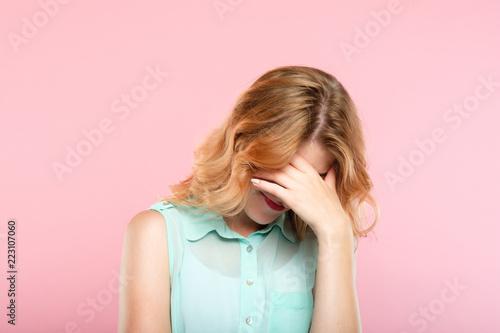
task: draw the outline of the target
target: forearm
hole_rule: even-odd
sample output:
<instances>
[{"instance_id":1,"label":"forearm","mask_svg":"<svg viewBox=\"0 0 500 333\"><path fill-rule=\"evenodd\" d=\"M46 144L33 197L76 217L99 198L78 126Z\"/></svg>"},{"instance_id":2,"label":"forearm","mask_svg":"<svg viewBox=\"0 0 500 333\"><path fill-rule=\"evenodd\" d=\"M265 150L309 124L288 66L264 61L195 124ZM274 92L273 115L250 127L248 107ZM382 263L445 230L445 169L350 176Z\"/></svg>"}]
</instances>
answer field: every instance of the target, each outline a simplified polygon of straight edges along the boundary
<instances>
[{"instance_id":1,"label":"forearm","mask_svg":"<svg viewBox=\"0 0 500 333\"><path fill-rule=\"evenodd\" d=\"M316 274L315 291L315 303L310 333L337 332L348 333L361 332L361 324L355 284L354 278L355 274L353 243L354 241L350 230L344 232L341 237L338 233L328 232L317 234L319 246L318 251L318 265Z\"/></svg>"}]
</instances>

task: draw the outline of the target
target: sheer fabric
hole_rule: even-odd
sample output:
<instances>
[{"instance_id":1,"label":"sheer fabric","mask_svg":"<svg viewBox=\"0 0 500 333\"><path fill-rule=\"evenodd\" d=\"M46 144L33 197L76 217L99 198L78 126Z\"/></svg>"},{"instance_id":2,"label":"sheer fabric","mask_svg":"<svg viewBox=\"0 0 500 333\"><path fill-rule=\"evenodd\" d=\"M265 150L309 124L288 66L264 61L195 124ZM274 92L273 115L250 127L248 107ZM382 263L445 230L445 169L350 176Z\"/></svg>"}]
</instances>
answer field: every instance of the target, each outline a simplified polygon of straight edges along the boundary
<instances>
[{"instance_id":1,"label":"sheer fabric","mask_svg":"<svg viewBox=\"0 0 500 333\"><path fill-rule=\"evenodd\" d=\"M303 241L297 240L285 212L264 228L252 234L246 238L231 230L222 218L214 213L194 213L200 209L161 201L152 205L149 209L158 211L164 216L167 228L171 283L171 320L173 333L226 332L271 332L304 333L309 331L313 310L313 300L312 291L317 263L317 238L309 228Z\"/></svg>"}]
</instances>

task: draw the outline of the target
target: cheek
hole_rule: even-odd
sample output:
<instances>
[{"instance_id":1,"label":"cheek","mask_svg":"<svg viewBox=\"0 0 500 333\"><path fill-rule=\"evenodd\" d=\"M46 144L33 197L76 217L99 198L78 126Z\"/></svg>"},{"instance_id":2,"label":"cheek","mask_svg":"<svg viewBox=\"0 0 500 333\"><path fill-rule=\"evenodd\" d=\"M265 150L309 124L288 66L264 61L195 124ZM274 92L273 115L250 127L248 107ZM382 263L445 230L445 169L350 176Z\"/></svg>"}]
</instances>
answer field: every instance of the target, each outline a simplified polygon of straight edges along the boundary
<instances>
[{"instance_id":1,"label":"cheek","mask_svg":"<svg viewBox=\"0 0 500 333\"><path fill-rule=\"evenodd\" d=\"M254 188L251 193L247 204L247 209L254 211L254 210L259 208L261 205L261 203L262 193Z\"/></svg>"},{"instance_id":2,"label":"cheek","mask_svg":"<svg viewBox=\"0 0 500 333\"><path fill-rule=\"evenodd\" d=\"M255 190L251 194L246 206L244 210L246 215L253 221L261 225L265 225L273 221L283 212L279 212L275 211L268 207L265 201L261 191L253 189Z\"/></svg>"}]
</instances>

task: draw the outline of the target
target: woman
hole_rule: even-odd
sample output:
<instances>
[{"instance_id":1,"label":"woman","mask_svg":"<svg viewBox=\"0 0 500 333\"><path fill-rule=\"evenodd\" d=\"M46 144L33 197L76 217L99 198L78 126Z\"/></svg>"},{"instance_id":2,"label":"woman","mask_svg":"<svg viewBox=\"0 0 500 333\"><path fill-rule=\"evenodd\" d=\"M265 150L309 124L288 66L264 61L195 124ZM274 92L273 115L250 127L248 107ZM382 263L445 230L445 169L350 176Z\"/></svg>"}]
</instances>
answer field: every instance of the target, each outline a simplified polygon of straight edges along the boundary
<instances>
[{"instance_id":1,"label":"woman","mask_svg":"<svg viewBox=\"0 0 500 333\"><path fill-rule=\"evenodd\" d=\"M264 74L240 95L229 119L196 149L192 176L171 187L173 194L134 216L127 227L121 270L127 281L120 291L119 332L362 332L355 285L355 252L358 238L371 230L378 218L378 208L369 192L373 185L366 170L364 137L354 104L343 86L331 75L315 68L300 66L288 66L274 69ZM375 221L368 229L363 228L360 210L367 201L375 210Z\"/></svg>"}]
</instances>

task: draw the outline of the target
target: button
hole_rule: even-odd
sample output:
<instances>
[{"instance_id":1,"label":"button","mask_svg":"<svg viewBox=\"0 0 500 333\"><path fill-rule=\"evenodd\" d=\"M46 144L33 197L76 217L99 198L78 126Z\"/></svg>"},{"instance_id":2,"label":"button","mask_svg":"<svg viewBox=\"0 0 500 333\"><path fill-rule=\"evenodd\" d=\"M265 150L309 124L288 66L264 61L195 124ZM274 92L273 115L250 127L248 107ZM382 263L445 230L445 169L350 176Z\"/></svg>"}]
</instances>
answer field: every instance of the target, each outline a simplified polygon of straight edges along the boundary
<instances>
[{"instance_id":1,"label":"button","mask_svg":"<svg viewBox=\"0 0 500 333\"><path fill-rule=\"evenodd\" d=\"M246 319L246 323L250 325L251 324L253 323L253 319L251 317L247 317Z\"/></svg>"},{"instance_id":2,"label":"button","mask_svg":"<svg viewBox=\"0 0 500 333\"><path fill-rule=\"evenodd\" d=\"M246 285L252 285L253 284L253 280L251 279L247 279L246 283L248 284Z\"/></svg>"},{"instance_id":3,"label":"button","mask_svg":"<svg viewBox=\"0 0 500 333\"><path fill-rule=\"evenodd\" d=\"M254 248L250 245L246 248L247 252L251 252L253 249Z\"/></svg>"}]
</instances>

